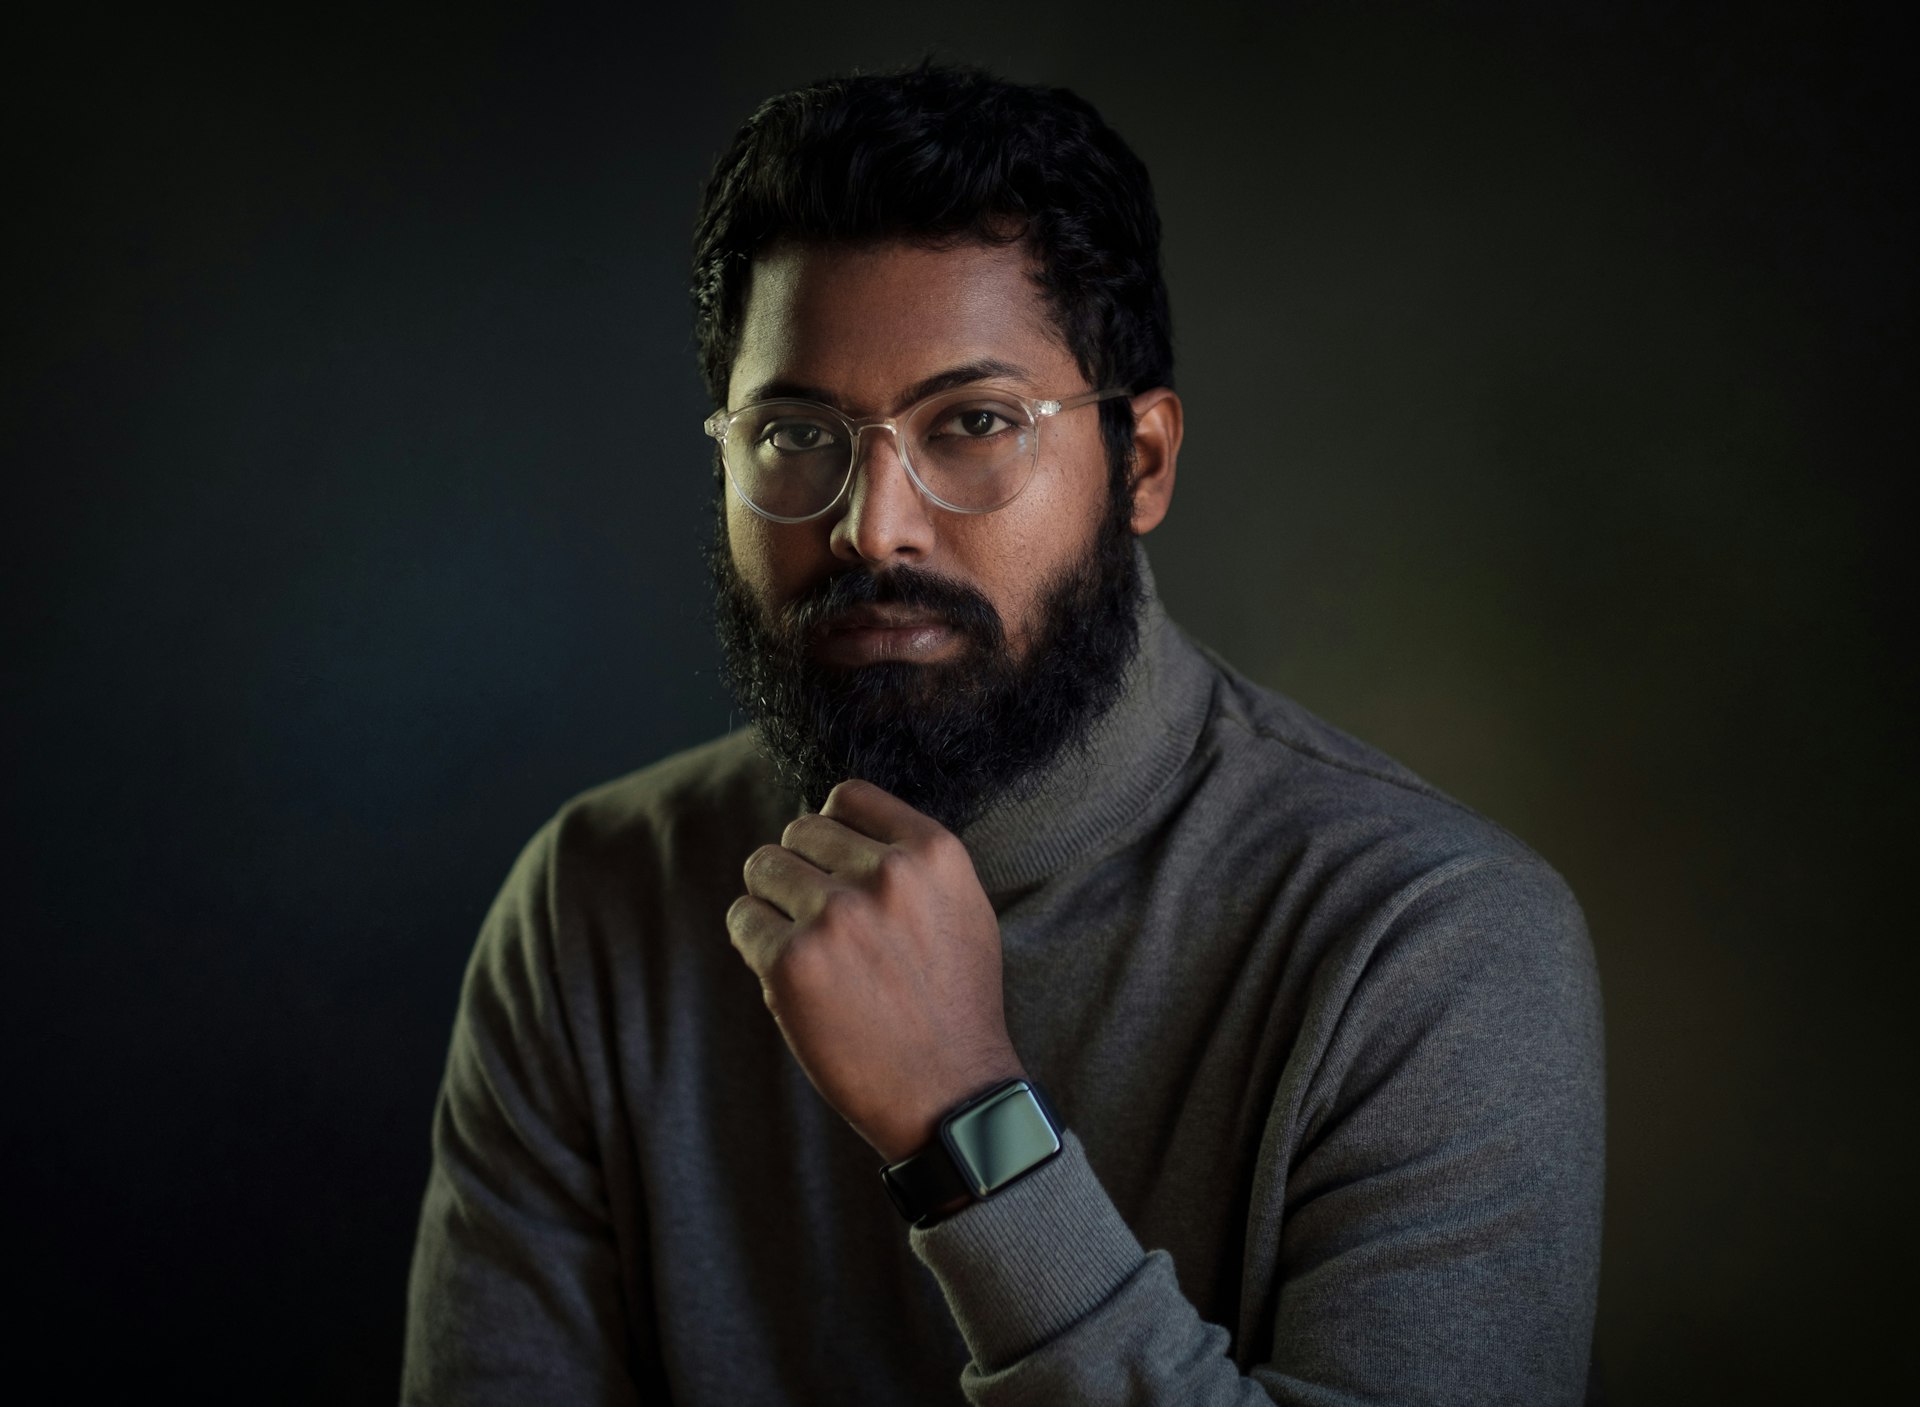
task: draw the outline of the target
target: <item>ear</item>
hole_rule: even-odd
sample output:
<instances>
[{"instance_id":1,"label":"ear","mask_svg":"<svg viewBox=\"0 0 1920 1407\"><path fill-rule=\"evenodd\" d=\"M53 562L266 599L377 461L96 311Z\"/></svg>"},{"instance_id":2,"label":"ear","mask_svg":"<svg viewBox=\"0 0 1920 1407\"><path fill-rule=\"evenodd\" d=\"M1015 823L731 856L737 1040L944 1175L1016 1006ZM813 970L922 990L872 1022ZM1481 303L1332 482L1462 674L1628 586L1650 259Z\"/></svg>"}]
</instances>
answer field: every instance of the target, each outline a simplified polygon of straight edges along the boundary
<instances>
[{"instance_id":1,"label":"ear","mask_svg":"<svg viewBox=\"0 0 1920 1407\"><path fill-rule=\"evenodd\" d=\"M1159 525L1169 508L1176 478L1177 458L1183 434L1183 407L1178 395L1171 388L1159 387L1134 396L1131 402L1135 417L1132 530L1137 535L1143 535Z\"/></svg>"}]
</instances>

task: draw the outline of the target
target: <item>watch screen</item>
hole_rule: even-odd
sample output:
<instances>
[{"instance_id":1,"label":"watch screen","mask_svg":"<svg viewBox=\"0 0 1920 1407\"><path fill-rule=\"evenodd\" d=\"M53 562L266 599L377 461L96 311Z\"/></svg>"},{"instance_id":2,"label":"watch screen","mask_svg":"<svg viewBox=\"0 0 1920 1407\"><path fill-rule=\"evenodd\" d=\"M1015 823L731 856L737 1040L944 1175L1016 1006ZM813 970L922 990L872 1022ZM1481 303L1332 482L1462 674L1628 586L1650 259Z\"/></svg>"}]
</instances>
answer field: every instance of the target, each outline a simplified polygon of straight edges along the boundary
<instances>
[{"instance_id":1,"label":"watch screen","mask_svg":"<svg viewBox=\"0 0 1920 1407\"><path fill-rule=\"evenodd\" d=\"M1055 1154L1062 1145L1031 1093L1024 1085L1009 1090L991 1100L954 1118L946 1127L950 1150L976 1195L985 1196Z\"/></svg>"}]
</instances>

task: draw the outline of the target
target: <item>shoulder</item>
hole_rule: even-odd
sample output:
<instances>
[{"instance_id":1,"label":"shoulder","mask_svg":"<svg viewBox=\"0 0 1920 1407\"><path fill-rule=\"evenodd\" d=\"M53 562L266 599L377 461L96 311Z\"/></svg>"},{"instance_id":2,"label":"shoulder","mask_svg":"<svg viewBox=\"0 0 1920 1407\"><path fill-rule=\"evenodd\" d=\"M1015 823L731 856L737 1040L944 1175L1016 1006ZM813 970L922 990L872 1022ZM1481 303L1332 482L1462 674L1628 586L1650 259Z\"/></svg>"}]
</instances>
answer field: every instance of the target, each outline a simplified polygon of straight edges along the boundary
<instances>
[{"instance_id":1,"label":"shoulder","mask_svg":"<svg viewBox=\"0 0 1920 1407\"><path fill-rule=\"evenodd\" d=\"M474 951L465 1005L494 1029L509 1029L497 1011L526 1012L535 1024L561 1029L582 1059L607 1041L644 1041L672 1022L660 1004L739 967L724 938L724 912L740 889L741 865L755 847L777 837L796 809L756 750L754 735L744 729L578 793L563 804L527 842L493 903Z\"/></svg>"},{"instance_id":2,"label":"shoulder","mask_svg":"<svg viewBox=\"0 0 1920 1407\"><path fill-rule=\"evenodd\" d=\"M1293 699L1257 684L1210 651L1196 646L1215 668L1216 680L1208 733L1219 769L1237 778L1248 810L1269 818L1268 835L1275 833L1302 859L1358 868L1381 879L1423 886L1445 875L1493 865L1553 872L1522 840L1483 814L1452 797L1397 760L1318 717Z\"/></svg>"},{"instance_id":3,"label":"shoulder","mask_svg":"<svg viewBox=\"0 0 1920 1407\"><path fill-rule=\"evenodd\" d=\"M1318 1071L1322 1101L1382 1081L1420 1052L1436 1074L1426 1087L1437 1100L1450 1081L1486 1082L1494 1068L1529 1086L1528 1099L1574 1110L1583 1133L1597 1140L1603 1047L1600 979L1585 917L1570 887L1548 861L1502 826L1434 786L1406 766L1211 657L1218 672L1209 729L1221 772L1238 799L1241 824L1233 833L1243 855L1263 845L1283 878L1272 887L1269 914L1308 991L1294 1045L1301 1067Z\"/></svg>"},{"instance_id":4,"label":"shoulder","mask_svg":"<svg viewBox=\"0 0 1920 1407\"><path fill-rule=\"evenodd\" d=\"M525 846L506 885L506 893L544 905L557 923L567 911L625 909L646 899L734 884L746 853L779 833L796 812L797 800L784 790L758 750L752 729L741 729L582 791L563 803Z\"/></svg>"},{"instance_id":5,"label":"shoulder","mask_svg":"<svg viewBox=\"0 0 1920 1407\"><path fill-rule=\"evenodd\" d=\"M652 845L684 845L740 829L775 823L775 831L794 815L797 802L781 786L757 748L753 731L746 727L581 792L561 806L549 824L562 851L584 854Z\"/></svg>"},{"instance_id":6,"label":"shoulder","mask_svg":"<svg viewBox=\"0 0 1920 1407\"><path fill-rule=\"evenodd\" d=\"M1269 921L1292 954L1313 967L1318 997L1338 1008L1363 980L1371 986L1405 977L1415 992L1464 982L1575 993L1582 1004L1597 1001L1597 979L1585 920L1573 893L1554 867L1510 831L1439 789L1396 760L1314 715L1292 699L1258 685L1204 649L1216 672L1207 730L1205 780L1187 804L1201 831L1224 853L1227 873L1272 875L1261 896Z\"/></svg>"}]
</instances>

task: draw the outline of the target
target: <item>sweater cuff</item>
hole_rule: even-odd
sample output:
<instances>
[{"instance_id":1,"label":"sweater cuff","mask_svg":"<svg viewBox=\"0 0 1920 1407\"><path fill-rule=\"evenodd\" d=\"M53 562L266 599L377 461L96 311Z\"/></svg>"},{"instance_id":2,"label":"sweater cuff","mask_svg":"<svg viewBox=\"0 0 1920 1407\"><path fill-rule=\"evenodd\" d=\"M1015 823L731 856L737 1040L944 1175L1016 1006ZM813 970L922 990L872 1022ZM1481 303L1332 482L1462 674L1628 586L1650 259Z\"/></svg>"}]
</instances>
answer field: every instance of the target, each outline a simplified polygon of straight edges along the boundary
<instances>
[{"instance_id":1,"label":"sweater cuff","mask_svg":"<svg viewBox=\"0 0 1920 1407\"><path fill-rule=\"evenodd\" d=\"M1098 1181L1076 1136L1063 1130L1060 1154L1002 1191L929 1228L910 1232L910 1247L935 1276L980 1373L996 1372L1059 1335L1104 1303L1142 1265L1146 1254Z\"/></svg>"}]
</instances>

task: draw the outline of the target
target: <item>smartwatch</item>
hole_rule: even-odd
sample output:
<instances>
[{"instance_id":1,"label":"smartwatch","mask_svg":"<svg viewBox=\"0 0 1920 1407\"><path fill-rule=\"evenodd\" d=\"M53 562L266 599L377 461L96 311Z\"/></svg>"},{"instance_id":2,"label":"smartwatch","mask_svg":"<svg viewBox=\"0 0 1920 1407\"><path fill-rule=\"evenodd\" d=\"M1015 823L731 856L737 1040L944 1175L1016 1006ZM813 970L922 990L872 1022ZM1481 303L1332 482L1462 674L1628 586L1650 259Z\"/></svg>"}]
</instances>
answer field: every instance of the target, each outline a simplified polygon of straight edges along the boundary
<instances>
[{"instance_id":1,"label":"smartwatch","mask_svg":"<svg viewBox=\"0 0 1920 1407\"><path fill-rule=\"evenodd\" d=\"M882 1167L880 1173L889 1197L904 1218L921 1229L931 1225L934 1210L963 1195L977 1199L989 1197L1059 1154L1062 1145L1060 1121L1036 1083L1009 1078L973 1096L943 1117L936 1141L902 1161Z\"/></svg>"}]
</instances>

